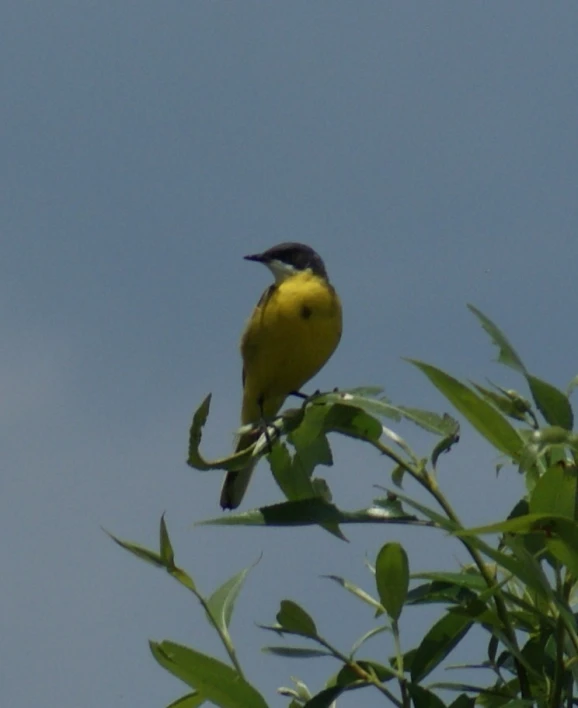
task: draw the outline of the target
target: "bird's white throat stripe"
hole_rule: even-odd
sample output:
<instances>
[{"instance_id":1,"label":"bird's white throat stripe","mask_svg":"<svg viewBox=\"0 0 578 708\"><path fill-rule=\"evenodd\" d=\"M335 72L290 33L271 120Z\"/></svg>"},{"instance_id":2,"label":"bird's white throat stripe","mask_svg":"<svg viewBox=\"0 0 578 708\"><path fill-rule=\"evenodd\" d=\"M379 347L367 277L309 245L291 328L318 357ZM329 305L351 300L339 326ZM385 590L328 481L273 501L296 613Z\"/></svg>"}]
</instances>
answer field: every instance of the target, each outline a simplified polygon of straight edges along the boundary
<instances>
[{"instance_id":1,"label":"bird's white throat stripe","mask_svg":"<svg viewBox=\"0 0 578 708\"><path fill-rule=\"evenodd\" d=\"M294 266L279 260L272 260L266 264L273 274L273 275L277 284L279 284L299 271Z\"/></svg>"}]
</instances>

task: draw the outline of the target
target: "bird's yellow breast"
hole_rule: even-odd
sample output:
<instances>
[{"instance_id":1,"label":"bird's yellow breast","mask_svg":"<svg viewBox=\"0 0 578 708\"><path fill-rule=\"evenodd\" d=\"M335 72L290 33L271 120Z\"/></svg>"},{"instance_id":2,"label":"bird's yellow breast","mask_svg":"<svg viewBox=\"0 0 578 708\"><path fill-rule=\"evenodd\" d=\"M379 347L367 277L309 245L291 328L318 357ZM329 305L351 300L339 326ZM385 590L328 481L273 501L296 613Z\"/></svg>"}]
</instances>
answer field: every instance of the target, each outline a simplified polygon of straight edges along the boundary
<instances>
[{"instance_id":1,"label":"bird's yellow breast","mask_svg":"<svg viewBox=\"0 0 578 708\"><path fill-rule=\"evenodd\" d=\"M242 419L244 423L257 422L262 414L267 418L273 417L291 392L298 390L323 367L334 351L341 337L342 323L341 305L333 287L324 279L307 270L295 274L267 291L253 312L242 338L241 347L244 369L244 389Z\"/></svg>"}]
</instances>

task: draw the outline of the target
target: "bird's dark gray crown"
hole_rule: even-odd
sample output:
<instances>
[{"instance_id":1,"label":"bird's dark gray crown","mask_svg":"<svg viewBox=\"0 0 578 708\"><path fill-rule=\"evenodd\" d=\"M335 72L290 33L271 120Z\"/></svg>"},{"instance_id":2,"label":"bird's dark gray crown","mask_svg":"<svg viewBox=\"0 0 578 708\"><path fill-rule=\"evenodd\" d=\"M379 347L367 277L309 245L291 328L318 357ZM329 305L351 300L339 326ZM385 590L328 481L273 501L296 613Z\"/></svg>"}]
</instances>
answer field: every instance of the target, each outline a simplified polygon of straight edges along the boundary
<instances>
[{"instance_id":1,"label":"bird's dark gray crown","mask_svg":"<svg viewBox=\"0 0 578 708\"><path fill-rule=\"evenodd\" d=\"M287 242L272 247L262 253L245 257L246 259L261 262L266 264L272 261L277 260L292 266L298 270L304 270L309 269L315 274L327 278L327 272L323 261L317 252L309 246L296 242Z\"/></svg>"}]
</instances>

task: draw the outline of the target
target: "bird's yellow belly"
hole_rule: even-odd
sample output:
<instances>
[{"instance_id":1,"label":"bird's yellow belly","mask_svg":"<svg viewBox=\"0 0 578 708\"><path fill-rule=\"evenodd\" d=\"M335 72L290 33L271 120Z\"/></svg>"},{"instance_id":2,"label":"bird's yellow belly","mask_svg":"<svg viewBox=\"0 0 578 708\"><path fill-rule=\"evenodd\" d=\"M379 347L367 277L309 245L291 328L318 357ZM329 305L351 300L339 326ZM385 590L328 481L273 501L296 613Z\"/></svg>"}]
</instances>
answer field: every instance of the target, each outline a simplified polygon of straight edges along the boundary
<instances>
[{"instance_id":1,"label":"bird's yellow belly","mask_svg":"<svg viewBox=\"0 0 578 708\"><path fill-rule=\"evenodd\" d=\"M241 347L243 359L245 380L242 418L244 423L255 422L263 415L267 418L274 416L289 393L298 390L320 370L333 353L340 339L342 326L341 307L333 289L330 285L309 273L301 273L279 284L265 301L256 308L244 334Z\"/></svg>"}]
</instances>

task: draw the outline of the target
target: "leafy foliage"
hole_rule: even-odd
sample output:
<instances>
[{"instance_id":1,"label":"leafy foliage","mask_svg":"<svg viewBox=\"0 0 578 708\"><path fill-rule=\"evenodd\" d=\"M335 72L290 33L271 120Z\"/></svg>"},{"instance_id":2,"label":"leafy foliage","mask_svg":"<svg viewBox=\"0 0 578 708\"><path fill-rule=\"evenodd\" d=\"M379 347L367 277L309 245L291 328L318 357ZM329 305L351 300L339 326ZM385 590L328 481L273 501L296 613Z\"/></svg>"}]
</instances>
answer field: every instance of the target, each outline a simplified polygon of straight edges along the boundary
<instances>
[{"instance_id":1,"label":"leafy foliage","mask_svg":"<svg viewBox=\"0 0 578 708\"><path fill-rule=\"evenodd\" d=\"M231 469L265 454L285 500L278 503L201 522L229 526L287 527L316 525L339 539L345 539L342 526L356 524L408 524L453 534L465 548L472 562L462 569L410 574L409 556L399 543L384 543L369 570L374 590L367 590L338 575L326 576L352 599L363 603L374 611L374 626L362 633L348 651L335 646L309 612L290 599L282 599L275 623L261 629L294 638L297 643L265 647L269 653L285 659L332 658L337 670L315 694L298 678L278 692L289 699L289 707L319 708L333 706L341 694L370 689L381 694L384 703L406 708L469 708L475 704L490 708L532 706L543 708L577 705L578 667L578 638L576 604L578 573L578 435L573 432L574 415L569 399L578 377L563 391L531 374L503 332L474 306L469 307L499 350L498 361L521 375L528 388L528 395L493 384L465 383L438 368L420 361L411 361L504 460L516 466L525 481L526 491L508 517L482 527L466 529L439 487L435 472L440 457L459 442L459 422L451 417L391 403L375 388L331 392L308 397L300 408L284 412L248 449L211 462L200 454L202 431L210 411L210 395L194 414L189 441L189 464L197 470ZM165 571L197 599L228 655L228 663L170 641L149 643L156 662L193 689L168 708L193 708L208 703L225 708L258 708L269 704L244 676L229 629L235 603L251 568L239 571L205 598L191 577L177 565L165 520L161 517L158 552L110 536L128 552ZM347 510L334 505L326 480L314 476L318 467L334 464L327 434L336 432L372 446L392 463L392 483L398 488L406 475L414 480L432 497L432 507L391 488L361 509ZM474 626L480 629L488 644L479 664L480 683L447 682L425 685L434 670L443 665ZM415 648L404 649L398 622L404 610L418 604L440 606L440 614ZM420 458L403 438L383 423L407 419L438 437L427 460ZM358 654L379 641L379 648L363 659ZM443 701L452 692L456 696L450 704Z\"/></svg>"}]
</instances>

